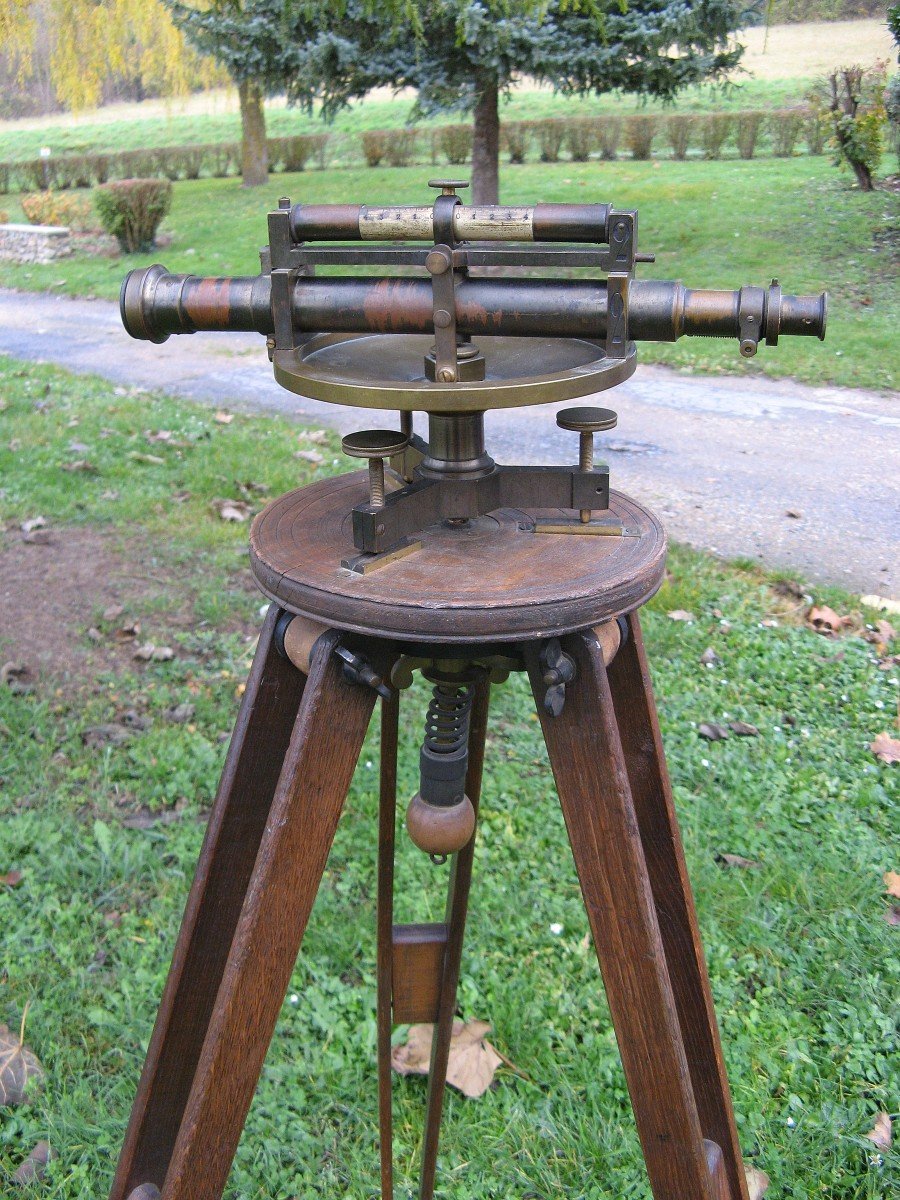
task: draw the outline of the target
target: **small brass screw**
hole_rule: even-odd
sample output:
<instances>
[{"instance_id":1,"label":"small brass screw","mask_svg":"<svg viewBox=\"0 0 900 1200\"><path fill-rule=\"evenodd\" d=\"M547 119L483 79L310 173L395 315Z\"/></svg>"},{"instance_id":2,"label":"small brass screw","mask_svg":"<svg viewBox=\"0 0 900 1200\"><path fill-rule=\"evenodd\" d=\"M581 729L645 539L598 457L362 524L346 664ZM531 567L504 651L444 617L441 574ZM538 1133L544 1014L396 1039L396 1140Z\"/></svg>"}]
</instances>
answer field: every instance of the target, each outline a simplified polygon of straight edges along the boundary
<instances>
[{"instance_id":1,"label":"small brass screw","mask_svg":"<svg viewBox=\"0 0 900 1200\"><path fill-rule=\"evenodd\" d=\"M617 414L612 410L597 408L578 407L559 411L556 416L557 425L561 428L579 433L579 470L583 472L592 471L594 462L594 433L615 427L617 423ZM582 523L589 523L591 515L591 509L580 509L580 519Z\"/></svg>"}]
</instances>

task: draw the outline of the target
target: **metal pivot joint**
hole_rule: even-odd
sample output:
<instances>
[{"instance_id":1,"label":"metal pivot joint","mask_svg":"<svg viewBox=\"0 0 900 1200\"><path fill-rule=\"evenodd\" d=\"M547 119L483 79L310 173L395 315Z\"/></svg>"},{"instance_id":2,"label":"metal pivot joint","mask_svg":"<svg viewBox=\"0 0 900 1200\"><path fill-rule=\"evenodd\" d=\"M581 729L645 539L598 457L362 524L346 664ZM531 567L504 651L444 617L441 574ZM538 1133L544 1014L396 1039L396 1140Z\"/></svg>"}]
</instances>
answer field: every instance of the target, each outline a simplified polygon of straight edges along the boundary
<instances>
[{"instance_id":1,"label":"metal pivot joint","mask_svg":"<svg viewBox=\"0 0 900 1200\"><path fill-rule=\"evenodd\" d=\"M539 664L541 672L541 680L546 689L542 701L544 710L548 716L557 717L561 715L565 704L566 694L566 685L574 680L576 675L576 663L562 648L559 639L553 637L542 646L539 657Z\"/></svg>"}]
</instances>

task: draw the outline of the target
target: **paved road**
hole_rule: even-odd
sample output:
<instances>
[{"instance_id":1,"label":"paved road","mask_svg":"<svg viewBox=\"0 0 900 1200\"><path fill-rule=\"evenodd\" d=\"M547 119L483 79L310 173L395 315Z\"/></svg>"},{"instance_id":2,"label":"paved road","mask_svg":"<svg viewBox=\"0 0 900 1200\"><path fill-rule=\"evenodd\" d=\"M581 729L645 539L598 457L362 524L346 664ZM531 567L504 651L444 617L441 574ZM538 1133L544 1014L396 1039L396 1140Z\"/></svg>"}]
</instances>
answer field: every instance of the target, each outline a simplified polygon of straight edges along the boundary
<instances>
[{"instance_id":1,"label":"paved road","mask_svg":"<svg viewBox=\"0 0 900 1200\"><path fill-rule=\"evenodd\" d=\"M604 440L614 485L645 500L663 516L672 537L726 556L744 556L799 570L807 579L837 582L860 593L900 596L900 400L860 390L812 387L745 376L714 378L681 375L663 368L646 366L603 401L619 411L619 427ZM238 409L276 411L346 431L385 419L295 396L276 386L258 336L205 334L172 338L162 347L131 340L122 329L115 303L0 290L0 350L25 359L51 361L74 371L100 374L116 383L156 389ZM498 461L545 463L575 460L575 437L557 429L550 406L488 413L488 446Z\"/></svg>"}]
</instances>

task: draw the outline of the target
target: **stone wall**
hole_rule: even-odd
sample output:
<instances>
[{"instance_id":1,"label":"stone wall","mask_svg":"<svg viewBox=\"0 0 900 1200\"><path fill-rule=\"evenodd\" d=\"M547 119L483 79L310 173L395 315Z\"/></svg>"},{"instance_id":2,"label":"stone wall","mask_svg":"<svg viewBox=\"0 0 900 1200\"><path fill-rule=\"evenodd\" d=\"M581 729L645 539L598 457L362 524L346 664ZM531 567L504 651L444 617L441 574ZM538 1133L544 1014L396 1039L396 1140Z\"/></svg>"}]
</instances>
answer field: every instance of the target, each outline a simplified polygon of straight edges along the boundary
<instances>
[{"instance_id":1,"label":"stone wall","mask_svg":"<svg viewBox=\"0 0 900 1200\"><path fill-rule=\"evenodd\" d=\"M71 254L72 248L69 229L65 227L39 226L24 224L0 224L0 259L25 263L48 263Z\"/></svg>"}]
</instances>

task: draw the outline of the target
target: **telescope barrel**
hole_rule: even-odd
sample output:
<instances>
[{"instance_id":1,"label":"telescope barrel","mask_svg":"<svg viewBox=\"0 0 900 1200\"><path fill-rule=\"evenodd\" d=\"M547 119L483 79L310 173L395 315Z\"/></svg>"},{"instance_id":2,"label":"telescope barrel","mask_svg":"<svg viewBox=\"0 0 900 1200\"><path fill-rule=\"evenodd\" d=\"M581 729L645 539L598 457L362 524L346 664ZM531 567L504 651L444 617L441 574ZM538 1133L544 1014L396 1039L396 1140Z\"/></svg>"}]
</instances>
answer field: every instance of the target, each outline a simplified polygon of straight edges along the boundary
<instances>
[{"instance_id":1,"label":"telescope barrel","mask_svg":"<svg viewBox=\"0 0 900 1200\"><path fill-rule=\"evenodd\" d=\"M674 281L634 280L630 285L627 304L629 336L636 341L674 341L683 336L736 337L744 339L748 326L773 345L781 334L825 337L826 295L801 297L782 295L779 287L696 291ZM270 276L219 278L169 274L161 265L130 272L121 289L121 314L126 329L134 338L162 342L171 334L210 330L253 331L269 336L275 332ZM602 281L462 277L455 289L456 329L468 335L604 338L607 324L607 287ZM297 277L290 298L293 329L300 333L330 332L429 333L434 329L433 291L430 280L410 277Z\"/></svg>"},{"instance_id":2,"label":"telescope barrel","mask_svg":"<svg viewBox=\"0 0 900 1200\"><path fill-rule=\"evenodd\" d=\"M453 232L456 240L602 243L608 241L609 218L613 207L609 204L540 204L531 207L469 206L457 204L452 213ZM362 205L298 205L291 208L290 219L291 236L295 242L409 240L435 242L434 211L431 206L396 206L380 208Z\"/></svg>"}]
</instances>

